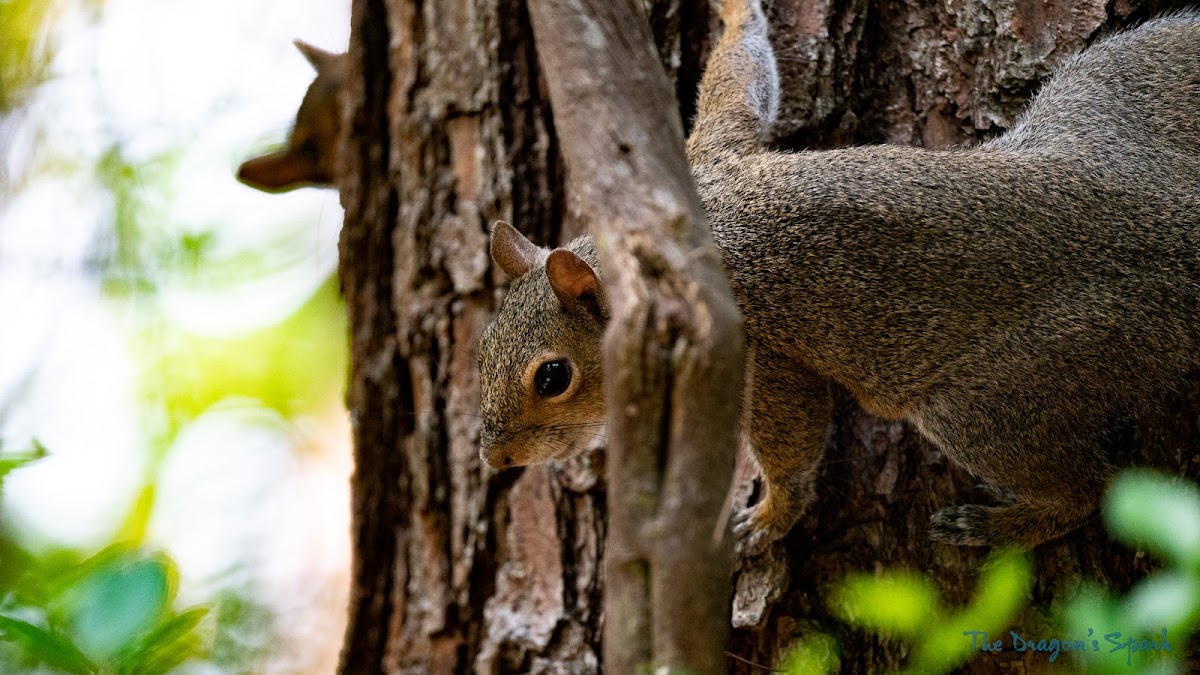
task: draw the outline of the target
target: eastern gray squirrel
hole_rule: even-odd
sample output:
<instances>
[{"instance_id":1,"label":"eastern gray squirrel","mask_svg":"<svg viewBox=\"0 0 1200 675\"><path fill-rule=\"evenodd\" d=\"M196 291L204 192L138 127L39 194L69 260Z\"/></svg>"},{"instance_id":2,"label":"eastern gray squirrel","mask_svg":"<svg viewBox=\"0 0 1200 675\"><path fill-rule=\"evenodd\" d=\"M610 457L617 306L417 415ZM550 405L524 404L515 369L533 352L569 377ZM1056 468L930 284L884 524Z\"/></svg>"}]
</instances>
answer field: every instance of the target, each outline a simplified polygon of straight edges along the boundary
<instances>
[{"instance_id":1,"label":"eastern gray squirrel","mask_svg":"<svg viewBox=\"0 0 1200 675\"><path fill-rule=\"evenodd\" d=\"M873 415L908 421L945 454L994 488L998 504L948 506L932 516L932 537L953 544L1033 546L1071 531L1090 517L1114 469L1102 448L1110 420L1142 411L1179 386L1200 358L1200 12L1170 14L1099 41L1058 68L1011 132L975 148L943 151L889 145L791 153L766 150L760 142L776 111L778 83L764 15L756 0L726 0L723 10L725 29L702 78L697 119L688 142L689 162L745 323L753 361L747 430L766 483L764 499L734 522L740 550L753 555L788 532L814 498L814 481L831 415L831 382L841 383ZM579 454L602 428L604 409L600 350L607 306L594 244L587 236L551 252L536 246L507 224L497 222L490 241L493 260L512 280L511 289L480 345L483 426L481 456L494 467L522 465Z\"/></svg>"},{"instance_id":2,"label":"eastern gray squirrel","mask_svg":"<svg viewBox=\"0 0 1200 675\"><path fill-rule=\"evenodd\" d=\"M238 167L237 177L240 182L265 192L284 192L304 186L334 187L340 149L341 105L348 68L347 53L331 53L297 39L294 44L318 73L307 90L297 113L294 125L284 149L247 160Z\"/></svg>"}]
</instances>

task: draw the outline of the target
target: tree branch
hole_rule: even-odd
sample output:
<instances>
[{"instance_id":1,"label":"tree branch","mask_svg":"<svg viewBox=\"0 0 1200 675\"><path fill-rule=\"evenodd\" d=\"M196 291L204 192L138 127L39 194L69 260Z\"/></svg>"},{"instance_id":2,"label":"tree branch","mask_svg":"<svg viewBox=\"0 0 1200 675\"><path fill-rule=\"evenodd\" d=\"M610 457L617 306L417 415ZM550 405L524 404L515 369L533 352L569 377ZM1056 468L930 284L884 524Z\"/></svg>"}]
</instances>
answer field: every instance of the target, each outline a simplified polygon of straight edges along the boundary
<instances>
[{"instance_id":1,"label":"tree branch","mask_svg":"<svg viewBox=\"0 0 1200 675\"><path fill-rule=\"evenodd\" d=\"M707 673L725 672L731 547L728 535L714 531L733 471L744 362L742 323L716 252L687 162L677 104L655 51L645 15L633 0L530 0L530 13L567 167L599 246L602 274L613 312L604 346L609 425L609 539L606 550L605 665L610 672L631 673L650 665Z\"/></svg>"}]
</instances>

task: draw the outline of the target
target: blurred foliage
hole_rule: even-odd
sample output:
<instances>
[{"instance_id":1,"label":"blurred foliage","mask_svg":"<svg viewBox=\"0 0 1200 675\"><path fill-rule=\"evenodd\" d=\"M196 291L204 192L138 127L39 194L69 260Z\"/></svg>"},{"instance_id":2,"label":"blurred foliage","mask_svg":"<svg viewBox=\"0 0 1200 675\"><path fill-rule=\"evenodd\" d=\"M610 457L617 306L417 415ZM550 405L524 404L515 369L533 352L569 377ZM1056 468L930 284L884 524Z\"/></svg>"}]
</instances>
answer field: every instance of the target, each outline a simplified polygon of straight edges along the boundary
<instances>
[{"instance_id":1,"label":"blurred foliage","mask_svg":"<svg viewBox=\"0 0 1200 675\"><path fill-rule=\"evenodd\" d=\"M1107 528L1118 541L1137 549L1150 551L1165 563L1164 567L1138 582L1124 597L1118 597L1095 585L1088 585L1066 609L1062 622L1068 635L1086 637L1085 649L1072 654L1091 673L1129 672L1132 666L1139 672L1176 673L1187 671L1183 659L1200 617L1200 489L1190 481L1146 470L1126 471L1115 480L1106 497L1103 513Z\"/></svg>"},{"instance_id":2,"label":"blurred foliage","mask_svg":"<svg viewBox=\"0 0 1200 675\"><path fill-rule=\"evenodd\" d=\"M974 631L998 632L1011 622L1026 605L1033 576L1029 556L1019 553L1002 551L992 554L981 569L977 589L972 601L965 609L942 608L938 591L929 577L911 571L890 571L878 575L852 574L831 588L829 604L833 613L848 624L902 640L909 644L911 656L906 672L925 674L947 673L966 662L975 651L967 634ZM838 665L832 637L815 635L802 642L784 661L785 670L792 675L835 672Z\"/></svg>"},{"instance_id":3,"label":"blurred foliage","mask_svg":"<svg viewBox=\"0 0 1200 675\"><path fill-rule=\"evenodd\" d=\"M337 279L332 276L296 312L279 323L235 338L215 338L197 335L167 325L149 329L137 339L149 349L157 345L156 359L148 363L145 371L146 389L162 399L174 429L224 399L232 397L249 399L288 418L312 413L328 403L331 395L340 392L346 368L345 323Z\"/></svg>"},{"instance_id":4,"label":"blurred foliage","mask_svg":"<svg viewBox=\"0 0 1200 675\"><path fill-rule=\"evenodd\" d=\"M48 453L44 446L39 442L34 439L31 450L19 453L4 453L0 452L0 490L2 490L5 476L12 471L31 462L44 458ZM0 442L0 451L3 451L3 444Z\"/></svg>"},{"instance_id":5,"label":"blurred foliage","mask_svg":"<svg viewBox=\"0 0 1200 675\"><path fill-rule=\"evenodd\" d=\"M0 117L24 106L33 92L48 76L50 63L54 52L53 25L62 8L61 0L0 0ZM106 0L74 0L80 7L96 15L103 7Z\"/></svg>"},{"instance_id":6,"label":"blurred foliage","mask_svg":"<svg viewBox=\"0 0 1200 675\"><path fill-rule=\"evenodd\" d=\"M225 672L244 672L248 664L268 662L270 655L280 648L276 635L275 624L276 618L269 608L256 601L249 595L224 590L216 597L216 629L211 650L208 656L210 662Z\"/></svg>"},{"instance_id":7,"label":"blurred foliage","mask_svg":"<svg viewBox=\"0 0 1200 675\"><path fill-rule=\"evenodd\" d=\"M209 610L202 606L180 610L174 607L178 579L173 562L162 553L141 551L121 545L113 545L85 560L76 562L70 552L59 551L41 558L5 550L6 558L21 561L16 567L6 565L0 587L0 641L7 643L0 653L0 662L25 671L44 664L69 673L164 673L188 660L205 655L207 638L201 624Z\"/></svg>"},{"instance_id":8,"label":"blurred foliage","mask_svg":"<svg viewBox=\"0 0 1200 675\"><path fill-rule=\"evenodd\" d=\"M175 151L137 164L126 158L121 144L115 142L103 152L95 163L93 172L100 187L110 195L112 202L112 238L110 248L101 263L103 289L110 295L117 296L157 290L154 275L173 268L167 265L178 246L158 228L147 228L145 223L159 223L165 220L149 196L154 195L161 197L165 177L176 168L179 152Z\"/></svg>"},{"instance_id":9,"label":"blurred foliage","mask_svg":"<svg viewBox=\"0 0 1200 675\"><path fill-rule=\"evenodd\" d=\"M792 647L782 661L781 670L788 675L824 675L840 672L841 666L838 656L838 645L835 639L828 635L817 632L805 637Z\"/></svg>"},{"instance_id":10,"label":"blurred foliage","mask_svg":"<svg viewBox=\"0 0 1200 675\"><path fill-rule=\"evenodd\" d=\"M1185 655L1200 622L1200 488L1188 481L1141 469L1122 473L1108 490L1103 509L1106 525L1116 539L1129 546L1150 551L1165 562L1165 567L1141 580L1128 594L1119 597L1093 584L1087 585L1051 619L1059 635L1025 635L1017 628L1005 631L1027 605L1034 574L1028 554L994 552L981 570L976 593L967 609L943 610L931 576L908 571L850 575L831 589L828 603L836 616L851 626L901 640L909 646L908 673L947 673L985 652L1037 651L1049 662L1065 669L1066 654L1088 673L1186 673ZM839 671L838 645L831 636L816 631L799 640L780 665L788 675L817 675ZM984 649L985 641L996 648Z\"/></svg>"},{"instance_id":11,"label":"blurred foliage","mask_svg":"<svg viewBox=\"0 0 1200 675\"><path fill-rule=\"evenodd\" d=\"M30 94L46 76L51 56L48 28L58 4L52 0L0 0L0 25L3 29L3 37L0 41L0 116L24 105Z\"/></svg>"},{"instance_id":12,"label":"blurred foliage","mask_svg":"<svg viewBox=\"0 0 1200 675\"><path fill-rule=\"evenodd\" d=\"M34 534L27 540L6 527L7 513L0 512L0 673L55 670L71 673L162 673L196 661L221 672L252 672L264 668L282 649L280 616L255 595L254 576L242 568L214 581L200 605L191 606L178 600L180 573L170 555L147 544L147 529L160 497L160 469L181 433L206 412L230 399L275 411L285 422L325 414L340 396L346 371L345 317L335 275L318 283L307 270L326 275L309 236L311 222L301 222L272 241L253 240L249 246L220 240L221 222L206 230L185 232L171 217L175 189L189 182L179 179L189 147L176 147L147 158L129 150L137 142L106 128L91 154L49 157L35 149L16 170L23 180L11 185L0 175L0 189L15 194L25 187L24 175L69 176L104 195L106 229L96 240L84 272L100 286L97 298L127 331L130 352L137 357L139 399L131 414L138 416L148 458L145 478L130 499L123 520L99 552L49 545ZM57 22L67 9L83 10L84 20L101 17L104 0L0 0L0 159L4 157L6 125L19 124L42 82L52 75ZM300 306L273 322L250 317L255 327L232 336L214 337L175 321L192 300L218 306L276 281L300 291L277 294ZM0 490L8 474L47 455L46 449L36 442L25 452L0 452ZM182 302L176 314L169 313L169 302ZM0 408L0 429L8 411ZM0 160L0 172L13 167Z\"/></svg>"},{"instance_id":13,"label":"blurred foliage","mask_svg":"<svg viewBox=\"0 0 1200 675\"><path fill-rule=\"evenodd\" d=\"M179 579L173 562L164 553L141 551L125 544L113 544L83 561L77 552L59 549L36 557L6 538L0 538L0 664L27 671L43 665L74 674L109 673L163 673L205 652L205 640L198 629L209 609L201 606L180 610L173 607ZM32 452L0 455L0 476L46 456L46 449L36 442Z\"/></svg>"}]
</instances>

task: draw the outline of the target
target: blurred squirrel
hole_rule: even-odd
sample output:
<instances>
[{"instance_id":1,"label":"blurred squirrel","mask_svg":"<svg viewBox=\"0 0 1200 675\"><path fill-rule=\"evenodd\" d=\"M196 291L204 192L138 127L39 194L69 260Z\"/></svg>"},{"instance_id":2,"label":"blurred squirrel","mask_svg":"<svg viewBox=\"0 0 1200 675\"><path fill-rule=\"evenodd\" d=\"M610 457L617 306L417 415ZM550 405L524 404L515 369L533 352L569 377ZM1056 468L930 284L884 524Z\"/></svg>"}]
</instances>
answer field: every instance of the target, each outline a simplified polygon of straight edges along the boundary
<instances>
[{"instance_id":1,"label":"blurred squirrel","mask_svg":"<svg viewBox=\"0 0 1200 675\"><path fill-rule=\"evenodd\" d=\"M282 150L248 160L239 167L237 174L238 180L251 187L267 192L283 192L306 186L334 187L338 158L338 141L341 125L341 97L347 74L347 55L328 52L296 39L295 44L317 72L302 101L286 147Z\"/></svg>"},{"instance_id":2,"label":"blurred squirrel","mask_svg":"<svg viewBox=\"0 0 1200 675\"><path fill-rule=\"evenodd\" d=\"M953 544L1034 546L1078 528L1092 514L1114 469L1103 448L1112 421L1152 407L1200 362L1200 12L1173 13L1098 42L1057 69L1011 132L978 148L944 151L888 146L788 153L763 150L760 140L774 116L779 88L764 16L756 1L726 0L723 12L725 29L702 78L697 121L688 142L689 161L743 316L754 365L747 430L767 487L763 500L734 521L740 551L753 555L788 532L814 498L814 483L831 417L831 382L838 382L875 416L904 420L993 489L996 505L951 505L932 516L932 538ZM550 252L535 246L507 224L497 223L490 242L493 260L514 282L480 347L483 426L481 456L494 467L513 466L574 455L587 445L605 420L600 353L607 309L595 247L587 237Z\"/></svg>"}]
</instances>

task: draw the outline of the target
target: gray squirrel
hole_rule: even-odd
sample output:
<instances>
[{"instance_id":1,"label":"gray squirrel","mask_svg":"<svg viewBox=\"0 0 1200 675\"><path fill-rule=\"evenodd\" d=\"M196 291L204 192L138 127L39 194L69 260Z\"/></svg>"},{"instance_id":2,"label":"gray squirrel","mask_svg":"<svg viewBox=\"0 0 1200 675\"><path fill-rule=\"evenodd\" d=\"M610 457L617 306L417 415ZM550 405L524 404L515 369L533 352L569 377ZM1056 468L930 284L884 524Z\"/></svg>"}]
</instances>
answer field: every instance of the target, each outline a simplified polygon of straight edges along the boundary
<instances>
[{"instance_id":1,"label":"gray squirrel","mask_svg":"<svg viewBox=\"0 0 1200 675\"><path fill-rule=\"evenodd\" d=\"M1112 421L1151 408L1200 363L1200 12L1173 13L1103 39L1059 67L1009 133L976 148L944 151L882 145L796 153L765 150L761 140L777 109L778 81L765 18L757 0L726 0L722 13L725 29L702 77L697 118L687 148L695 180L745 323L753 371L746 428L766 485L764 499L734 520L740 552L754 555L789 531L815 497L814 482L832 412L831 382L841 383L869 413L907 421L955 462L991 486L996 505L951 505L933 514L931 537L950 544L1034 546L1074 530L1091 516L1114 469L1103 448ZM586 236L552 252L538 247L505 223L496 223L490 244L494 263L513 280L509 293L481 341L482 458L495 468L578 455L604 427L601 350L607 307L594 243Z\"/></svg>"},{"instance_id":2,"label":"gray squirrel","mask_svg":"<svg viewBox=\"0 0 1200 675\"><path fill-rule=\"evenodd\" d=\"M236 176L239 181L258 190L271 193L285 192L304 186L335 187L340 149L341 105L348 75L349 63L347 53L331 53L297 39L294 44L316 71L316 76L308 88L297 113L294 125L284 149L247 160L239 166Z\"/></svg>"}]
</instances>

